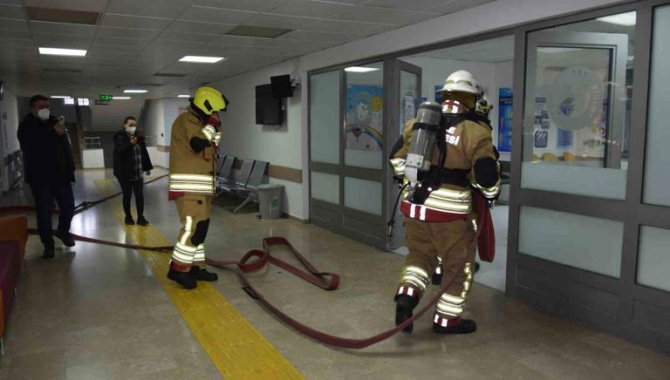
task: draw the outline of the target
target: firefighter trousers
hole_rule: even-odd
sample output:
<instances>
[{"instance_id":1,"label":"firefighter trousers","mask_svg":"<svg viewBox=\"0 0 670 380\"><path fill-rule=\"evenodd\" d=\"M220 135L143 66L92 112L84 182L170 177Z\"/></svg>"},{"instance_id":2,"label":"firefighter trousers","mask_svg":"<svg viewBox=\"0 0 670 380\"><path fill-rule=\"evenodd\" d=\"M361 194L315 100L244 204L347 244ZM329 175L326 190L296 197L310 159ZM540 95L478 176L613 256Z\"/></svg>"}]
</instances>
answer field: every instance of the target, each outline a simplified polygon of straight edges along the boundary
<instances>
[{"instance_id":1,"label":"firefighter trousers","mask_svg":"<svg viewBox=\"0 0 670 380\"><path fill-rule=\"evenodd\" d=\"M451 283L440 299L436 307L435 322L446 327L449 320L457 321L463 312L467 296L471 286L474 270L475 246L473 242L476 237L472 215L466 219L443 223L429 223L406 217L406 243L410 251L402 271L399 288L397 294L406 294L419 299L425 291L431 277L438 263L438 256L442 261L442 284Z\"/></svg>"},{"instance_id":2,"label":"firefighter trousers","mask_svg":"<svg viewBox=\"0 0 670 380\"><path fill-rule=\"evenodd\" d=\"M181 271L189 271L192 265L205 266L205 239L208 231L212 200L212 195L192 194L188 193L183 196L176 199L176 204L182 227L179 232L178 238L172 256L172 265L174 269Z\"/></svg>"}]
</instances>

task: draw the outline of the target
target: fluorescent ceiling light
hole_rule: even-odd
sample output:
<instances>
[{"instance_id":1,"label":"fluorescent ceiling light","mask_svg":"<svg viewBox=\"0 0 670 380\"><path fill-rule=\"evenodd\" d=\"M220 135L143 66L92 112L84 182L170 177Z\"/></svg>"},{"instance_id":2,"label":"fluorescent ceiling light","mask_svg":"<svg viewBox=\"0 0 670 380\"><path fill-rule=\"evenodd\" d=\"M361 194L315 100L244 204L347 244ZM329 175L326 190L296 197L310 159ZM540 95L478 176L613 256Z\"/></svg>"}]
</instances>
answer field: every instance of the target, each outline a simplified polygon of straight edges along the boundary
<instances>
[{"instance_id":1,"label":"fluorescent ceiling light","mask_svg":"<svg viewBox=\"0 0 670 380\"><path fill-rule=\"evenodd\" d=\"M70 96L53 95L51 96L50 97L50 98L55 99L68 99L72 97Z\"/></svg>"},{"instance_id":2,"label":"fluorescent ceiling light","mask_svg":"<svg viewBox=\"0 0 670 380\"><path fill-rule=\"evenodd\" d=\"M113 96L112 99L115 100L128 100L132 98L129 96Z\"/></svg>"},{"instance_id":3,"label":"fluorescent ceiling light","mask_svg":"<svg viewBox=\"0 0 670 380\"><path fill-rule=\"evenodd\" d=\"M149 91L145 89L126 89L125 88L124 93L137 93L139 94L143 93L147 93Z\"/></svg>"},{"instance_id":4,"label":"fluorescent ceiling light","mask_svg":"<svg viewBox=\"0 0 670 380\"><path fill-rule=\"evenodd\" d=\"M179 95L176 97L181 98L188 98L192 97L189 95L185 95L181 94L183 95Z\"/></svg>"},{"instance_id":5,"label":"fluorescent ceiling light","mask_svg":"<svg viewBox=\"0 0 670 380\"><path fill-rule=\"evenodd\" d=\"M632 26L636 25L636 12L632 11L634 12L629 12L615 15L598 18L595 20L599 21L614 24L626 26Z\"/></svg>"},{"instance_id":6,"label":"fluorescent ceiling light","mask_svg":"<svg viewBox=\"0 0 670 380\"><path fill-rule=\"evenodd\" d=\"M216 63L225 59L224 57L219 57L197 56L188 56L188 55L183 57L178 61L180 62L184 62L205 63Z\"/></svg>"},{"instance_id":7,"label":"fluorescent ceiling light","mask_svg":"<svg viewBox=\"0 0 670 380\"><path fill-rule=\"evenodd\" d=\"M354 67L349 67L345 68L346 73L347 72L360 73L364 73L376 71L380 70L377 68L366 67L362 67L352 66Z\"/></svg>"},{"instance_id":8,"label":"fluorescent ceiling light","mask_svg":"<svg viewBox=\"0 0 670 380\"><path fill-rule=\"evenodd\" d=\"M73 56L82 57L86 56L87 52L86 50L74 49L53 48L39 47L39 53L43 55L50 55L69 56Z\"/></svg>"}]
</instances>

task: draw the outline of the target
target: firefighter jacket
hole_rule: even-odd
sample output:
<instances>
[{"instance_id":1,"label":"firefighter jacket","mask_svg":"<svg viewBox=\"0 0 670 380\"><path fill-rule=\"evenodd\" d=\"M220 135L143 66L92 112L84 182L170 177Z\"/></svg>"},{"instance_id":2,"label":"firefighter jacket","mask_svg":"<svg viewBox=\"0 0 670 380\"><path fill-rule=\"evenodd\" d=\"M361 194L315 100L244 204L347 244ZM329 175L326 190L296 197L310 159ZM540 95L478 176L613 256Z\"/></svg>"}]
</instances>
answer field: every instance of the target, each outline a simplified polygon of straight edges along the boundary
<instances>
[{"instance_id":1,"label":"firefighter jacket","mask_svg":"<svg viewBox=\"0 0 670 380\"><path fill-rule=\"evenodd\" d=\"M429 196L423 204L414 204L406 199L401 203L401 210L407 217L430 222L446 222L458 219L463 219L469 214L473 212L473 203L472 188L476 189L487 198L493 199L498 196L501 184L497 164L496 152L492 142L491 131L490 127L485 124L466 119L447 129L445 136L437 136L445 139L447 147L447 154L442 175L442 185L436 189L432 189ZM404 178L405 161L409 148L415 120L410 120L405 127L402 138L398 143L390 161L394 171L394 175L398 178ZM439 161L440 152L436 145L431 162L436 166Z\"/></svg>"},{"instance_id":2,"label":"firefighter jacket","mask_svg":"<svg viewBox=\"0 0 670 380\"><path fill-rule=\"evenodd\" d=\"M212 129L211 125L206 127L193 110L180 114L173 124L172 128L170 149L169 182L170 199L174 199L186 193L191 193L205 195L215 195L215 186L216 146L213 141L213 137L206 128Z\"/></svg>"}]
</instances>

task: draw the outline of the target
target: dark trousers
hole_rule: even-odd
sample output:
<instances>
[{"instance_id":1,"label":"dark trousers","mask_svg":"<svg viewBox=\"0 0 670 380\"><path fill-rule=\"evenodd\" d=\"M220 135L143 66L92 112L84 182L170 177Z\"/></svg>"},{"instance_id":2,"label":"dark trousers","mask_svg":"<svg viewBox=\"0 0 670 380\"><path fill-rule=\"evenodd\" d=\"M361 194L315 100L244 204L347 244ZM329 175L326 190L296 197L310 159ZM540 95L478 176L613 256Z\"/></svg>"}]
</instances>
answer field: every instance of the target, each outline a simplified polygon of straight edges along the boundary
<instances>
[{"instance_id":1,"label":"dark trousers","mask_svg":"<svg viewBox=\"0 0 670 380\"><path fill-rule=\"evenodd\" d=\"M58 233L68 234L71 226L71 222L74 215L74 197L71 183L64 184L38 185L30 186L34 197L38 228L42 244L46 247L54 247L52 220L52 212L55 198L59 209L59 218Z\"/></svg>"},{"instance_id":2,"label":"dark trousers","mask_svg":"<svg viewBox=\"0 0 670 380\"><path fill-rule=\"evenodd\" d=\"M123 206L126 217L132 217L130 205L131 201L132 194L135 194L136 207L137 211L138 219L143 217L144 207L143 183L143 179L137 180L136 181L124 180L119 179L119 182L122 189L123 195Z\"/></svg>"}]
</instances>

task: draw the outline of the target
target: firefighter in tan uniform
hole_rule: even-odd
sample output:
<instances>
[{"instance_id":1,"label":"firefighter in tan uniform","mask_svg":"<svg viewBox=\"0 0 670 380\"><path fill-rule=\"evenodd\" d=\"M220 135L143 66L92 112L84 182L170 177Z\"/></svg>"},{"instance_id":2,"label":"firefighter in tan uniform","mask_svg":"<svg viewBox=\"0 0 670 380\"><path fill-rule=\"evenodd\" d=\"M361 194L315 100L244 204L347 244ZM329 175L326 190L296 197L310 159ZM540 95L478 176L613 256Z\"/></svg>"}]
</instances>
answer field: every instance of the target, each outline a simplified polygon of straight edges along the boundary
<instances>
[{"instance_id":1,"label":"firefighter in tan uniform","mask_svg":"<svg viewBox=\"0 0 670 380\"><path fill-rule=\"evenodd\" d=\"M474 197L482 196L493 201L501 190L496 151L492 143L491 129L482 117L474 111L481 93L473 76L468 71L460 70L450 75L441 90L443 102L441 106L435 103L425 103L421 105L416 119L408 122L402 137L393 149L391 160L395 176L411 185L401 206L406 222L406 244L410 251L401 273L400 283L396 295L396 326L411 317L414 308L422 297L440 258L443 266L442 284L451 283L437 304L433 321L433 330L438 333L470 333L476 331L475 321L461 318L473 279L477 215L474 211ZM411 332L411 324L404 331Z\"/></svg>"},{"instance_id":2,"label":"firefighter in tan uniform","mask_svg":"<svg viewBox=\"0 0 670 380\"><path fill-rule=\"evenodd\" d=\"M219 112L226 109L228 101L218 90L208 87L201 87L195 93L188 110L177 117L172 126L170 150L169 199L175 200L182 227L172 255L168 277L188 289L196 288L198 281L216 281L219 277L214 273L208 272L205 268L205 239L208 231L211 205L215 190L215 169L217 158L217 148L221 138Z\"/></svg>"}]
</instances>

